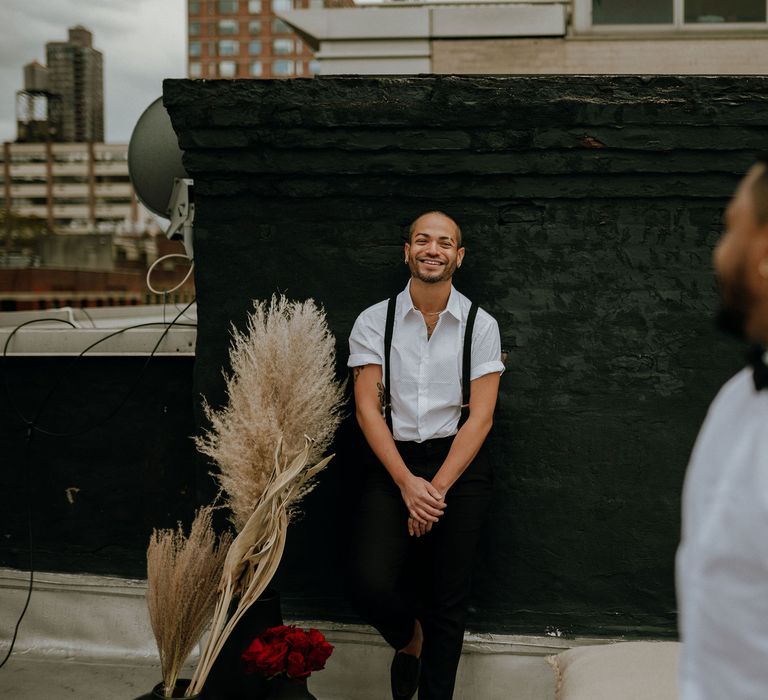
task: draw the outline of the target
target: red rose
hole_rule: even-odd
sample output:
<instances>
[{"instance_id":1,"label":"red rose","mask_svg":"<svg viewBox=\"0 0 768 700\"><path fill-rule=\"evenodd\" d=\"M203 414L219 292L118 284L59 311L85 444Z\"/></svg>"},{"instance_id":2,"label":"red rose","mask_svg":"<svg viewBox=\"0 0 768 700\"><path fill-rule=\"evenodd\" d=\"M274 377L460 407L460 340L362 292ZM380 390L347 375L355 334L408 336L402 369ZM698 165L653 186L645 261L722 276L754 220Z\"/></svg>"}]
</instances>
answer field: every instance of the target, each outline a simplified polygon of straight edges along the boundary
<instances>
[{"instance_id":1,"label":"red rose","mask_svg":"<svg viewBox=\"0 0 768 700\"><path fill-rule=\"evenodd\" d=\"M303 630L294 629L285 636L285 641L292 651L296 651L305 654L309 652L312 647L312 645L308 636Z\"/></svg>"},{"instance_id":2,"label":"red rose","mask_svg":"<svg viewBox=\"0 0 768 700\"><path fill-rule=\"evenodd\" d=\"M305 678L310 675L311 671L306 669L305 664L305 657L299 652L289 652L287 660L287 675L292 678Z\"/></svg>"},{"instance_id":3,"label":"red rose","mask_svg":"<svg viewBox=\"0 0 768 700\"><path fill-rule=\"evenodd\" d=\"M275 641L269 644L263 643L260 639L256 639L243 654L242 657L246 664L247 672L252 673L258 672L268 678L274 677L285 671L286 665L286 657L289 651L288 646L284 641Z\"/></svg>"},{"instance_id":4,"label":"red rose","mask_svg":"<svg viewBox=\"0 0 768 700\"><path fill-rule=\"evenodd\" d=\"M311 644L314 645L326 642L324 635L318 630L314 628L310 628L307 632L307 635Z\"/></svg>"},{"instance_id":5,"label":"red rose","mask_svg":"<svg viewBox=\"0 0 768 700\"><path fill-rule=\"evenodd\" d=\"M314 671L321 670L325 667L325 663L332 653L334 648L333 646L326 642L322 641L314 646L306 658L306 664L310 671Z\"/></svg>"},{"instance_id":6,"label":"red rose","mask_svg":"<svg viewBox=\"0 0 768 700\"><path fill-rule=\"evenodd\" d=\"M258 659L263 652L263 648L264 646L260 638L256 638L242 654L242 660L246 663L246 668L249 673L256 672L257 669L254 667Z\"/></svg>"},{"instance_id":7,"label":"red rose","mask_svg":"<svg viewBox=\"0 0 768 700\"><path fill-rule=\"evenodd\" d=\"M258 637L267 645L275 641L282 641L286 635L296 628L290 626L280 625L267 629Z\"/></svg>"}]
</instances>

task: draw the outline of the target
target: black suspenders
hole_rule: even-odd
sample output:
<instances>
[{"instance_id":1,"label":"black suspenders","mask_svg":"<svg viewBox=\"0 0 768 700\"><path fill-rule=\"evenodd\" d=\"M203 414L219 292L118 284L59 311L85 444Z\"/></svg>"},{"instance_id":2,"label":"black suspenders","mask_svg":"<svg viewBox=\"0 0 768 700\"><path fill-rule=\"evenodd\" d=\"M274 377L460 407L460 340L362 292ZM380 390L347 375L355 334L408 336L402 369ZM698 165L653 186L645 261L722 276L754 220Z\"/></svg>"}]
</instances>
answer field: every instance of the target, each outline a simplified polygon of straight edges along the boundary
<instances>
[{"instance_id":1,"label":"black suspenders","mask_svg":"<svg viewBox=\"0 0 768 700\"><path fill-rule=\"evenodd\" d=\"M385 421L391 433L392 431L391 399L390 396L390 355L394 323L396 303L396 295L389 299L387 311L384 340L385 349L384 356L384 372L383 376L384 384L384 401Z\"/></svg>"},{"instance_id":2,"label":"black suspenders","mask_svg":"<svg viewBox=\"0 0 768 700\"><path fill-rule=\"evenodd\" d=\"M469 311L464 333L462 356L462 394L461 415L458 425L459 429L469 416L469 407L471 388L471 347L474 324L478 309L478 305L473 302ZM388 303L384 337L384 365L383 369L384 391L384 410L385 420L391 432L392 430L392 423L390 389L390 357L397 295L389 299Z\"/></svg>"},{"instance_id":3,"label":"black suspenders","mask_svg":"<svg viewBox=\"0 0 768 700\"><path fill-rule=\"evenodd\" d=\"M473 302L470 308L467 319L464 336L462 363L462 396L461 415L458 426L461 427L469 416L469 407L471 388L471 347L473 330L478 308L477 304Z\"/></svg>"}]
</instances>

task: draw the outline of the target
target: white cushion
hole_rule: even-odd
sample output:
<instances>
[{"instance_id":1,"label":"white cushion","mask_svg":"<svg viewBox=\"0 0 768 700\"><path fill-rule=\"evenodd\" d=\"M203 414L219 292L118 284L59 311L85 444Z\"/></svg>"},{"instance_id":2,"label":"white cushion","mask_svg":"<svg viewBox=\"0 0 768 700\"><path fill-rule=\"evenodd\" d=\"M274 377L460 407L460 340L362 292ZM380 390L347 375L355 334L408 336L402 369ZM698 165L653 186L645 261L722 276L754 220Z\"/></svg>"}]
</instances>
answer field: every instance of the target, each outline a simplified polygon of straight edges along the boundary
<instances>
[{"instance_id":1,"label":"white cushion","mask_svg":"<svg viewBox=\"0 0 768 700\"><path fill-rule=\"evenodd\" d=\"M680 644L676 642L661 642L641 641L577 647L547 658L556 675L556 700L678 700L677 670Z\"/></svg>"}]
</instances>

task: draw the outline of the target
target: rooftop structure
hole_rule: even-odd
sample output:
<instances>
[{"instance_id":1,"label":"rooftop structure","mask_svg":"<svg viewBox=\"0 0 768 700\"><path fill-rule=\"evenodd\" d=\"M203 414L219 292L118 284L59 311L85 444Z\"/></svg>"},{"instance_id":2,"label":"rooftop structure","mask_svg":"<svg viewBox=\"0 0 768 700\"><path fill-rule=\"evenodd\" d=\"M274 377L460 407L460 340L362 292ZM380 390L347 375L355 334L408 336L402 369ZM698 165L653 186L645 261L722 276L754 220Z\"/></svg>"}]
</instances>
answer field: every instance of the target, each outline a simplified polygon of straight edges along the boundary
<instances>
[{"instance_id":1,"label":"rooftop structure","mask_svg":"<svg viewBox=\"0 0 768 700\"><path fill-rule=\"evenodd\" d=\"M279 16L313 48L322 74L394 74L435 73L458 74L768 74L768 21L765 0L655 0L649 4L629 0L412 0L355 0L360 7L331 10L314 7L280 11Z\"/></svg>"}]
</instances>

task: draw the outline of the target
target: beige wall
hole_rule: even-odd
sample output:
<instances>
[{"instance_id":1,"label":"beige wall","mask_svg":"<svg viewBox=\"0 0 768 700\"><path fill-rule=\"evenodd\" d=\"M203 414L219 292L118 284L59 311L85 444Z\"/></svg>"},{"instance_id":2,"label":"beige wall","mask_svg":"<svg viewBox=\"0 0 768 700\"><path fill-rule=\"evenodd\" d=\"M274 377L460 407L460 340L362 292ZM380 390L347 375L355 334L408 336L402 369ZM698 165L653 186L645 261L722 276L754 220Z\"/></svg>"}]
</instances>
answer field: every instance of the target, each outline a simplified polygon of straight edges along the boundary
<instances>
[{"instance_id":1,"label":"beige wall","mask_svg":"<svg viewBox=\"0 0 768 700\"><path fill-rule=\"evenodd\" d=\"M437 40L432 42L434 73L561 74L768 74L768 37L722 38L664 38L634 39L625 37L619 38L584 38L461 40Z\"/></svg>"}]
</instances>

